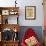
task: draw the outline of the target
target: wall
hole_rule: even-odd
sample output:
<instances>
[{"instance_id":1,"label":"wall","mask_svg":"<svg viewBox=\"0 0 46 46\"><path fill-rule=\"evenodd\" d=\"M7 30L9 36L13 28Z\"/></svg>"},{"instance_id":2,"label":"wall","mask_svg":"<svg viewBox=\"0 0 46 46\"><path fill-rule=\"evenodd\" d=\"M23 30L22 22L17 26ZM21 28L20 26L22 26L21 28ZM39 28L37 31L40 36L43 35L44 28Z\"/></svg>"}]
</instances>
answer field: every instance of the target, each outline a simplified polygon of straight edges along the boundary
<instances>
[{"instance_id":1,"label":"wall","mask_svg":"<svg viewBox=\"0 0 46 46\"><path fill-rule=\"evenodd\" d=\"M20 20L20 23L23 27L23 25L26 26L42 26L43 24L43 11L42 0L36 1L38 0L32 0L34 1L30 0L25 0L27 1L23 0L25 1L21 0L21 7L20 11L21 9L20 14L20 16L19 21ZM25 6L36 6L36 20L25 20ZM21 18L21 21L20 19L20 18ZM22 3L22 1L23 1L23 2ZM22 23L21 24L21 22L22 22Z\"/></svg>"},{"instance_id":2,"label":"wall","mask_svg":"<svg viewBox=\"0 0 46 46\"><path fill-rule=\"evenodd\" d=\"M44 1L40 0L17 0L17 4L18 2L17 6L19 6L19 16L20 14L19 18L19 22L20 26L34 26L31 28L34 28L36 33L37 33L38 36L41 42L43 41L42 37L43 39L43 28L42 30L43 22L43 16L44 18L43 13L43 9L42 2ZM25 6L36 6L36 20L25 20ZM5 7L9 6L8 7L12 6L16 6L15 5L14 1L16 0L12 1L14 0L0 0L0 6L2 7L6 6ZM21 37L19 38L21 39L23 34L25 30L27 27L21 27L20 32L19 36L20 34ZM9 18L9 24L10 22L12 17L11 16L7 18ZM12 22L16 23L15 22L15 17L12 18L14 18ZM21 34L22 34L22 35L21 35Z\"/></svg>"},{"instance_id":3,"label":"wall","mask_svg":"<svg viewBox=\"0 0 46 46\"><path fill-rule=\"evenodd\" d=\"M37 0L32 0L34 1L30 0L17 0L17 4L18 2L17 6L19 6L19 16L20 14L19 18L19 22L20 26L43 26L43 9L42 2L44 1L40 0L39 1ZM25 6L36 6L36 20L25 20ZM0 6L4 7L5 5L5 7L9 6L7 7L11 6L15 6L15 5L14 1L16 0L8 0L10 1L6 0L0 0ZM11 18L13 17L9 17L9 21L10 19ZM14 20L13 22L15 22ZM21 18L21 19L20 20L20 18Z\"/></svg>"}]
</instances>

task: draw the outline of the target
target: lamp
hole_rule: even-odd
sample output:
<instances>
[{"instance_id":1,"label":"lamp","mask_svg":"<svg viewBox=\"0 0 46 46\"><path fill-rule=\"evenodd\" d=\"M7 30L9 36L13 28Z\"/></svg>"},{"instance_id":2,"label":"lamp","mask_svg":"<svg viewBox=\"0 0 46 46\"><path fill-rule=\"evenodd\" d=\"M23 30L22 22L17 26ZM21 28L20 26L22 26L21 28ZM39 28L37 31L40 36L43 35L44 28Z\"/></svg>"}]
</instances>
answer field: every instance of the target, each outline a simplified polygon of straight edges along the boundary
<instances>
[{"instance_id":1,"label":"lamp","mask_svg":"<svg viewBox=\"0 0 46 46\"><path fill-rule=\"evenodd\" d=\"M15 0L15 8L17 3L16 1L18 0Z\"/></svg>"}]
</instances>

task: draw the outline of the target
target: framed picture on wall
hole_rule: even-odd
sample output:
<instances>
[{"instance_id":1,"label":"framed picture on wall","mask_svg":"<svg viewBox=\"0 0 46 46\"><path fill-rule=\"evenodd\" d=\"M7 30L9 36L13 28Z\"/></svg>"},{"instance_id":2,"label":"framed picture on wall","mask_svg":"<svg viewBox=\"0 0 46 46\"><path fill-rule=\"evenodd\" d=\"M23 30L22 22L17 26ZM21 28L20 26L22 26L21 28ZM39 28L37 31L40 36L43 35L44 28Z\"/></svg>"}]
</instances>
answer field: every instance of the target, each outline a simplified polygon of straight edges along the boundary
<instances>
[{"instance_id":1,"label":"framed picture on wall","mask_svg":"<svg viewBox=\"0 0 46 46\"><path fill-rule=\"evenodd\" d=\"M25 19L28 20L32 20L36 19L36 6L25 6Z\"/></svg>"},{"instance_id":2,"label":"framed picture on wall","mask_svg":"<svg viewBox=\"0 0 46 46\"><path fill-rule=\"evenodd\" d=\"M2 10L2 15L9 15L9 10Z\"/></svg>"}]
</instances>

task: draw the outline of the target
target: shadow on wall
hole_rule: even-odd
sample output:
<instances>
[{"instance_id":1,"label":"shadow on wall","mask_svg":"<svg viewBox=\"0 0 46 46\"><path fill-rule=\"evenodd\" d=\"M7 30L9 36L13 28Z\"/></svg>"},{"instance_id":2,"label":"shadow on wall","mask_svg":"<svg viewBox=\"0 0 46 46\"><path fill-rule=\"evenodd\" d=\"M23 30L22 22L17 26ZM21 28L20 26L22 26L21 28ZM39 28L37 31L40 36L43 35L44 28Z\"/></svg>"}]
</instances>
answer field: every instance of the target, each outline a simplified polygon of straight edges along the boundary
<instances>
[{"instance_id":1,"label":"shadow on wall","mask_svg":"<svg viewBox=\"0 0 46 46\"><path fill-rule=\"evenodd\" d=\"M24 35L25 31L29 28L31 28L35 31L40 42L43 43L43 33L42 26L21 26L20 28L19 37L20 41L21 41Z\"/></svg>"}]
</instances>

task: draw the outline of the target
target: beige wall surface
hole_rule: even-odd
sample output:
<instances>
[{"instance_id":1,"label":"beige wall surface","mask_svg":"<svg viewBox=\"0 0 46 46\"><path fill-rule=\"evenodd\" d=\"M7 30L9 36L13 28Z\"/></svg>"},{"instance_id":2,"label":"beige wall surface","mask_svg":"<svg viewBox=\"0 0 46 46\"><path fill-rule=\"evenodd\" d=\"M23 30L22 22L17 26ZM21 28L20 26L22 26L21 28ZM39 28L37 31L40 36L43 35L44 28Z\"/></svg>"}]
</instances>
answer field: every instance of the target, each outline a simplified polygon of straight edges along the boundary
<instances>
[{"instance_id":1,"label":"beige wall surface","mask_svg":"<svg viewBox=\"0 0 46 46\"><path fill-rule=\"evenodd\" d=\"M43 0L17 0L17 4L18 2L17 6L19 7L19 25L22 26L43 26L43 5L42 4ZM36 6L36 19L34 20L25 20L25 6ZM15 0L0 0L0 7L8 7L13 6L11 7L15 6ZM13 19L14 17L13 22L11 19L13 18L11 17L12 16L8 17L9 24L11 20L11 22L15 23L14 19L16 18L14 16ZM21 18L21 19L20 20L20 18Z\"/></svg>"}]
</instances>

